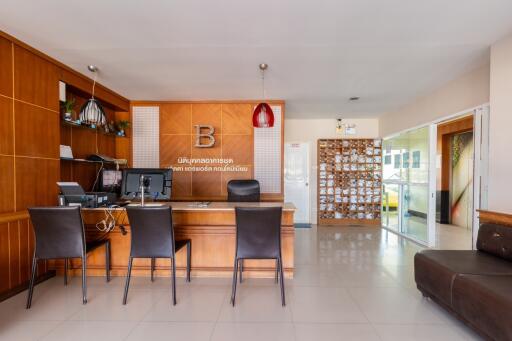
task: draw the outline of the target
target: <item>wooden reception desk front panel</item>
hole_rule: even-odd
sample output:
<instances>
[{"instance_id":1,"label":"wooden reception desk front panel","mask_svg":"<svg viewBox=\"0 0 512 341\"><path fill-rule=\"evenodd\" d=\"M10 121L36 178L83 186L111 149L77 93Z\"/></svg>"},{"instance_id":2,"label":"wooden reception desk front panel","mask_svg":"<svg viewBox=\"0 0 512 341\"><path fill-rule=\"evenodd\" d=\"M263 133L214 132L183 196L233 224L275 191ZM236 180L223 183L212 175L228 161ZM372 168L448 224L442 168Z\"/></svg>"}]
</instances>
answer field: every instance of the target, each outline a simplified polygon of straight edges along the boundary
<instances>
[{"instance_id":1,"label":"wooden reception desk front panel","mask_svg":"<svg viewBox=\"0 0 512 341\"><path fill-rule=\"evenodd\" d=\"M235 206L258 206L262 207L277 206L283 206L282 225L282 252L284 269L286 278L293 278L294 262L294 232L293 217L295 208L292 204L274 203L240 203L212 202L206 207L199 207L193 203L187 202L170 202L173 212L173 220L176 239L192 239L192 277L231 277L234 263L236 227L235 222ZM111 263L113 276L124 276L126 273L130 248L130 227L125 209L116 209L112 212L116 220L116 228L107 235L111 242ZM244 276L274 278L275 261L269 260L246 260L244 264ZM96 223L105 219L106 209L83 209L82 213L88 237L102 234L96 227ZM99 248L88 255L87 261L88 275L93 276L105 276L105 257L104 248ZM135 259L132 270L132 276L150 276L150 259ZM166 259L157 259L155 276L170 277L170 261ZM177 275L183 277L185 273L186 253L183 249L176 253L177 263ZM80 275L80 260L72 260L73 275ZM63 262L56 261L51 264L60 274L63 270ZM124 226L126 234L123 234L120 225Z\"/></svg>"}]
</instances>

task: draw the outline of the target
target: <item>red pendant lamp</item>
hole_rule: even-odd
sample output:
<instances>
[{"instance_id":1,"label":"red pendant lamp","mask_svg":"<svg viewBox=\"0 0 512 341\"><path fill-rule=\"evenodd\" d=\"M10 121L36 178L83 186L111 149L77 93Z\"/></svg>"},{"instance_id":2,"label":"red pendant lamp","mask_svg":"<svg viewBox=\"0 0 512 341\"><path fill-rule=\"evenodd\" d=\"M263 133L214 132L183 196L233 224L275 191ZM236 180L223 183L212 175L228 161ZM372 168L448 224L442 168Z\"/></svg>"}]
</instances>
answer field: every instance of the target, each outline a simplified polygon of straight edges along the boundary
<instances>
[{"instance_id":1,"label":"red pendant lamp","mask_svg":"<svg viewBox=\"0 0 512 341\"><path fill-rule=\"evenodd\" d=\"M258 128L270 128L274 126L274 114L269 104L265 102L260 102L255 108L253 112L253 127ZM262 75L262 79L263 101L265 98L265 92L264 73L268 66L267 64L263 63L259 65Z\"/></svg>"}]
</instances>

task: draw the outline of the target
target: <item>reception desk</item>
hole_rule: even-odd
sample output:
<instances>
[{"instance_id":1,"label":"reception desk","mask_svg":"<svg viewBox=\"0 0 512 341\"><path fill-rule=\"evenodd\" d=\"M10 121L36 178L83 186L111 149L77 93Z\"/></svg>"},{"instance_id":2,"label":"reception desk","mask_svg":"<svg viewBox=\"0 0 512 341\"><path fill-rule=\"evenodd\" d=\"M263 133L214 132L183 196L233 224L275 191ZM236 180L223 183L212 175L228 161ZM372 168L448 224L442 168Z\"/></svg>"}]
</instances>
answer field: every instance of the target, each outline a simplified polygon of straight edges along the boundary
<instances>
[{"instance_id":1,"label":"reception desk","mask_svg":"<svg viewBox=\"0 0 512 341\"><path fill-rule=\"evenodd\" d=\"M176 239L192 239L192 277L228 277L232 275L235 251L235 238L236 234L235 211L235 206L254 207L272 207L279 206L283 207L282 222L282 252L285 277L289 278L293 277L294 263L294 232L293 217L295 208L292 204L267 202L253 203L212 202L206 207L200 207L197 203L189 202L168 202L173 211L173 220ZM111 239L111 263L113 276L125 276L130 249L130 227L125 208L112 209L112 214L116 220L116 228L106 236ZM274 278L275 261L271 260L246 260L244 264L244 276ZM102 233L96 227L96 223L104 219L106 211L103 207L95 209L83 209L82 213L88 238L103 238ZM87 262L89 276L104 276L105 263L104 250L101 248L89 254ZM132 276L150 276L150 259L135 259L132 270ZM166 259L157 259L155 276L170 277L170 261ZM185 251L181 250L176 254L177 262L177 276L184 276L185 272L186 256ZM72 260L72 272L76 275L80 274L80 260ZM50 265L59 272L63 272L63 262L56 261Z\"/></svg>"}]
</instances>

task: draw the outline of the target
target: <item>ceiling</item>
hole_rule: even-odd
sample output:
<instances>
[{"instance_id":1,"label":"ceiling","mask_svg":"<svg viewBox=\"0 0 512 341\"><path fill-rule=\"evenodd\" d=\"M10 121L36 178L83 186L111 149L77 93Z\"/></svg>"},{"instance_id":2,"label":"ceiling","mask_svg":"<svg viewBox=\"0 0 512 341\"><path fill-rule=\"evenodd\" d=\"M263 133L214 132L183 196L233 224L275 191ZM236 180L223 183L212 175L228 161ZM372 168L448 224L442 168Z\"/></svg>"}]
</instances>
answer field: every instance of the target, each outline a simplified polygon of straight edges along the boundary
<instances>
[{"instance_id":1,"label":"ceiling","mask_svg":"<svg viewBox=\"0 0 512 341\"><path fill-rule=\"evenodd\" d=\"M100 70L100 82L131 100L226 99L249 99L262 97L262 90L258 64L264 62L270 64L266 76L266 98L287 100L287 117L344 118L374 117L398 108L450 80L487 62L489 57L489 46L512 30L512 0L290 0L143 0L44 0L0 0L0 29L87 75L86 64L96 64ZM362 97L357 103L348 101L351 96Z\"/></svg>"}]
</instances>

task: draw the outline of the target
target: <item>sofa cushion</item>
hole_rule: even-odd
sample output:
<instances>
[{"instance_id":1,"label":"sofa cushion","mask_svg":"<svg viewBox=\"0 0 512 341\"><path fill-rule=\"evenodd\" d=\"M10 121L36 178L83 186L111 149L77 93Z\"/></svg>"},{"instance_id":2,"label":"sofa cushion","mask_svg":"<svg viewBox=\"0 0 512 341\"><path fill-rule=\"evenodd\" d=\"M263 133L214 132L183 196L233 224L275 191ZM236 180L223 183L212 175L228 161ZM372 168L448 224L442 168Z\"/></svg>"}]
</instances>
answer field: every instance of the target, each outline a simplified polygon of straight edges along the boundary
<instances>
[{"instance_id":1,"label":"sofa cushion","mask_svg":"<svg viewBox=\"0 0 512 341\"><path fill-rule=\"evenodd\" d=\"M498 257L512 261L512 228L510 227L495 224L483 223L479 229L477 243L477 249L484 252L492 254Z\"/></svg>"},{"instance_id":2,"label":"sofa cushion","mask_svg":"<svg viewBox=\"0 0 512 341\"><path fill-rule=\"evenodd\" d=\"M512 340L512 276L492 276L470 275L458 275L455 279L453 285L453 309L462 317L471 323L474 327L494 340Z\"/></svg>"},{"instance_id":3,"label":"sofa cushion","mask_svg":"<svg viewBox=\"0 0 512 341\"><path fill-rule=\"evenodd\" d=\"M452 298L452 285L455 275L460 274L504 275L512 275L512 263L489 254L480 251L464 250L423 250L415 255L414 263L415 265L415 280L418 286L449 306L451 306Z\"/></svg>"}]
</instances>

